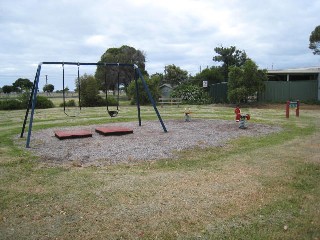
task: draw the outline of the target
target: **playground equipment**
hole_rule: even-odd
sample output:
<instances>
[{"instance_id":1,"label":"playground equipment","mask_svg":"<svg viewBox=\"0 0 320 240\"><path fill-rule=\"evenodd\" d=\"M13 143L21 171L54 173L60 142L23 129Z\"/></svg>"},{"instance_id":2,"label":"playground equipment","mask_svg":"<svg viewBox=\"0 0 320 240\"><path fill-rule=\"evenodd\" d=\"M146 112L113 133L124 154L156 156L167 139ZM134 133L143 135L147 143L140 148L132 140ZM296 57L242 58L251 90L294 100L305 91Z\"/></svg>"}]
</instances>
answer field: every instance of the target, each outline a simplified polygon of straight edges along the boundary
<instances>
[{"instance_id":1,"label":"playground equipment","mask_svg":"<svg viewBox=\"0 0 320 240\"><path fill-rule=\"evenodd\" d=\"M296 116L297 117L299 117L300 103L300 101L298 100L296 101L287 101L286 104L286 118L289 118L290 108L295 108Z\"/></svg>"},{"instance_id":2,"label":"playground equipment","mask_svg":"<svg viewBox=\"0 0 320 240\"><path fill-rule=\"evenodd\" d=\"M66 103L65 82L65 70L64 63L62 63L63 75L63 91L62 89L63 96L63 106L64 114L70 117L75 117L79 115L81 110L81 101L80 94L81 88L80 77L79 66L79 62L78 65L77 77L78 93L78 107L79 111L77 112L75 112L71 115L69 111L67 111Z\"/></svg>"},{"instance_id":3,"label":"playground equipment","mask_svg":"<svg viewBox=\"0 0 320 240\"><path fill-rule=\"evenodd\" d=\"M243 115L240 114L239 128L242 129L246 129L248 127L247 120L250 120L250 116L249 114Z\"/></svg>"},{"instance_id":4,"label":"playground equipment","mask_svg":"<svg viewBox=\"0 0 320 240\"><path fill-rule=\"evenodd\" d=\"M239 106L237 106L234 111L234 112L236 115L236 122L239 122L241 117L241 111Z\"/></svg>"},{"instance_id":5,"label":"playground equipment","mask_svg":"<svg viewBox=\"0 0 320 240\"><path fill-rule=\"evenodd\" d=\"M234 111L234 112L236 115L236 122L239 122L239 128L242 129L246 129L247 127L247 120L250 120L250 116L251 115L247 114L242 115L241 113L241 110L239 106L237 106Z\"/></svg>"},{"instance_id":6,"label":"playground equipment","mask_svg":"<svg viewBox=\"0 0 320 240\"><path fill-rule=\"evenodd\" d=\"M190 122L191 118L190 116L191 112L190 108L185 108L185 113L184 111L185 115L185 120L186 122Z\"/></svg>"},{"instance_id":7,"label":"playground equipment","mask_svg":"<svg viewBox=\"0 0 320 240\"><path fill-rule=\"evenodd\" d=\"M54 133L56 137L60 140L76 138L81 138L92 137L92 135L91 131L85 130L80 130L74 131L74 130L72 131L55 131Z\"/></svg>"},{"instance_id":8,"label":"playground equipment","mask_svg":"<svg viewBox=\"0 0 320 240\"><path fill-rule=\"evenodd\" d=\"M95 132L99 133L100 134L105 136L114 135L122 135L129 134L133 133L133 130L129 128L123 127L97 127L96 129L95 127Z\"/></svg>"},{"instance_id":9,"label":"playground equipment","mask_svg":"<svg viewBox=\"0 0 320 240\"><path fill-rule=\"evenodd\" d=\"M107 79L107 71L105 71L105 87L106 99L106 103L107 111L111 118L112 117L116 117L118 115L119 109L119 103L120 87L120 74L119 65L118 63L117 76L117 101L116 110L109 110L108 96Z\"/></svg>"},{"instance_id":10,"label":"playground equipment","mask_svg":"<svg viewBox=\"0 0 320 240\"><path fill-rule=\"evenodd\" d=\"M139 122L139 126L141 126L140 104L139 100L139 96L138 79L140 78L144 88L147 94L157 116L162 127L164 132L168 132L163 122L159 112L156 106L156 104L146 83L142 75L140 70L137 65L133 64L111 63L103 63L101 62L95 63L68 62L42 62L38 65L35 77L28 104L24 120L20 136L22 139L24 134L26 124L29 116L29 112L31 108L31 111L29 121L28 135L26 141L26 148L30 147L32 128L37 96L40 76L41 72L42 65L78 65L78 80L79 78L79 68L81 65L108 66L115 66L122 67L120 66L131 67L134 71L134 78L136 87L138 120ZM108 113L113 116L118 113L118 105L117 107L117 111L109 113L109 109L107 109ZM80 103L79 109L81 106L81 101ZM65 106L64 109L65 112ZM119 80L119 75L118 78Z\"/></svg>"}]
</instances>

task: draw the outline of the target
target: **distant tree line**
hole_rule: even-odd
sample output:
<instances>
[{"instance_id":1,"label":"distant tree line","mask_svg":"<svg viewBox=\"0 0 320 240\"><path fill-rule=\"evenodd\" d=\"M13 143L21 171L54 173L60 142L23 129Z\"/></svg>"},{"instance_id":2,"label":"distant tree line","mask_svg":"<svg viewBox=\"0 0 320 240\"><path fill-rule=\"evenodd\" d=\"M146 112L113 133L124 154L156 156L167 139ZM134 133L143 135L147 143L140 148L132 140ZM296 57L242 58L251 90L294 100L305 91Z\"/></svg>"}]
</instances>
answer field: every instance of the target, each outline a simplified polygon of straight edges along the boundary
<instances>
[{"instance_id":1,"label":"distant tree line","mask_svg":"<svg viewBox=\"0 0 320 240\"><path fill-rule=\"evenodd\" d=\"M8 94L13 93L11 92L20 93L19 97L16 99L9 99L1 100L0 103L0 110L9 110L26 109L29 103L30 93L33 86L33 84L29 79L23 78L19 78L11 85L5 85L1 88L3 93ZM40 109L45 108L50 108L54 107L54 105L51 100L43 96L37 96L37 99L36 108Z\"/></svg>"}]
</instances>

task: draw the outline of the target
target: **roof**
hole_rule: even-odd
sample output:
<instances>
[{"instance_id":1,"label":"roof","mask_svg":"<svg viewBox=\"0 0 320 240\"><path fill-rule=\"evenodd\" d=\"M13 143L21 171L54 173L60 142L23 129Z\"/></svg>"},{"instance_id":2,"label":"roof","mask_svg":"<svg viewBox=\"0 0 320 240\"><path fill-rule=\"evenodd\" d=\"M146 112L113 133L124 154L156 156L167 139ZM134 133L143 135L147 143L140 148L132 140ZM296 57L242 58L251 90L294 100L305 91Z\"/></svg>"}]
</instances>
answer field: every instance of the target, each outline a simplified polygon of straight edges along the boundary
<instances>
[{"instance_id":1,"label":"roof","mask_svg":"<svg viewBox=\"0 0 320 240\"><path fill-rule=\"evenodd\" d=\"M320 73L320 65L319 67L315 67L297 68L290 69L274 70L268 70L268 73L271 74L305 74L316 73Z\"/></svg>"}]
</instances>

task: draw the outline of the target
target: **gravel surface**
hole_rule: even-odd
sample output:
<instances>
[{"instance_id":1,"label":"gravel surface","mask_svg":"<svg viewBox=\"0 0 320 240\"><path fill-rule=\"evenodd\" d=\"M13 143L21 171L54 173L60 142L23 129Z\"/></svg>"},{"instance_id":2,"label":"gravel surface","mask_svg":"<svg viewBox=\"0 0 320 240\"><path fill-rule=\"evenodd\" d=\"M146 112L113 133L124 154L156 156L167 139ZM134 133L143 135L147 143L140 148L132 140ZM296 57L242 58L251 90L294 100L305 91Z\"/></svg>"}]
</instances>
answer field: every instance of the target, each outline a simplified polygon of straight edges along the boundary
<instances>
[{"instance_id":1,"label":"gravel surface","mask_svg":"<svg viewBox=\"0 0 320 240\"><path fill-rule=\"evenodd\" d=\"M204 148L212 146L223 146L228 140L242 136L258 136L280 131L281 127L250 123L247 129L239 129L238 124L234 121L193 119L191 122L185 122L181 120L167 120L165 123L168 133L164 132L159 121L144 121L140 128L137 122L113 123L108 124L87 126L49 129L33 132L32 135L29 149L34 155L39 156L41 161L49 164L62 165L68 164L84 166L102 166L116 163L162 159L167 158L173 158L177 155L176 151L198 147ZM54 131L59 130L76 130L74 129L89 130L94 134L91 138L72 139L60 140L54 136ZM110 126L125 127L133 129L134 133L120 136L103 136L95 132L95 127Z\"/></svg>"}]
</instances>

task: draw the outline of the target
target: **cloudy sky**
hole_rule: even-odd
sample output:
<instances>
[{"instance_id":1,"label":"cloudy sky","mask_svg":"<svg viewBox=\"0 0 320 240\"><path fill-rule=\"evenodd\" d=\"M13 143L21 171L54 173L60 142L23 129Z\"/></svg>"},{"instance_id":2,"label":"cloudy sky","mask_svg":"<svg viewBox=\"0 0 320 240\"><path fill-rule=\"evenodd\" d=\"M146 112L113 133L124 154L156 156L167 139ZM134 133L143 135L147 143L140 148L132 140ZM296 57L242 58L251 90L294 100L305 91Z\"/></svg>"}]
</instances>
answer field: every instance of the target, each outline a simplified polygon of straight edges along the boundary
<instances>
[{"instance_id":1,"label":"cloudy sky","mask_svg":"<svg viewBox=\"0 0 320 240\"><path fill-rule=\"evenodd\" d=\"M320 0L267 0L263 1L249 0L163 0L156 1L146 0L97 0L93 1L85 0L0 0L0 86L11 85L18 77L27 78L33 81L38 62L48 61L97 62L101 56L108 48L128 45L145 52L147 58L146 69L150 74L158 72L162 73L165 65L174 64L194 75L199 72L200 68L220 64L211 60L215 55L214 48L221 45L225 47L235 46L240 50L244 50L250 58L254 60L260 68L277 69L301 67L320 66L320 56L314 56L308 47L310 34L320 23ZM62 89L62 66L46 66L42 69L40 87L45 84L45 74L49 83L55 85L55 89ZM77 73L76 67L71 67L66 70L66 75L73 83ZM80 74L87 73L94 73L95 67L81 67Z\"/></svg>"}]
</instances>

